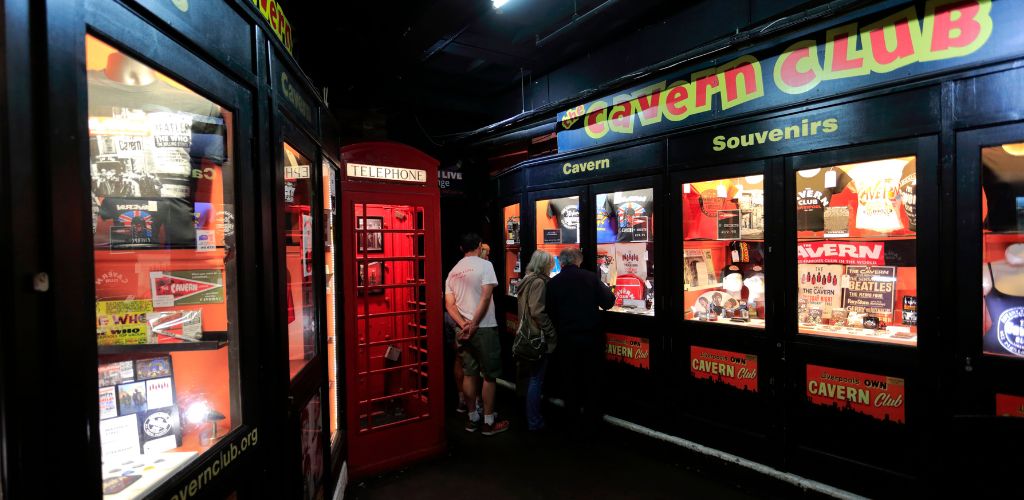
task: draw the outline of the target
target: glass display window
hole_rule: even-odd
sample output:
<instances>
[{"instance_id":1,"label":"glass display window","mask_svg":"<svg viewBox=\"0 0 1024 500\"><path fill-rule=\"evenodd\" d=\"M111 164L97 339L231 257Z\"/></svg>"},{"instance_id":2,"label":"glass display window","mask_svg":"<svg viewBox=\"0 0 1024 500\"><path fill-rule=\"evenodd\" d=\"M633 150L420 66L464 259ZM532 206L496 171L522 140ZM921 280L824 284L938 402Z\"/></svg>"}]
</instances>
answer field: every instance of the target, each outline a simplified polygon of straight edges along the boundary
<instances>
[{"instance_id":1,"label":"glass display window","mask_svg":"<svg viewBox=\"0 0 1024 500\"><path fill-rule=\"evenodd\" d=\"M798 331L803 334L915 346L917 342L917 276L916 272L917 194L916 157L907 156L866 162L798 170L794 175L796 198L797 245Z\"/></svg>"},{"instance_id":2,"label":"glass display window","mask_svg":"<svg viewBox=\"0 0 1024 500\"><path fill-rule=\"evenodd\" d=\"M983 353L991 355L1019 358L1024 358L1024 143L1013 143L981 149L983 243L982 291L983 295Z\"/></svg>"},{"instance_id":3,"label":"glass display window","mask_svg":"<svg viewBox=\"0 0 1024 500\"><path fill-rule=\"evenodd\" d=\"M580 213L578 196L536 200L535 205L536 249L550 253L555 259L555 266L551 273L552 278L560 272L560 264L557 258L559 254L563 249L571 247L579 247L580 241Z\"/></svg>"},{"instance_id":4,"label":"glass display window","mask_svg":"<svg viewBox=\"0 0 1024 500\"><path fill-rule=\"evenodd\" d=\"M339 367L338 363L337 312L336 306L337 298L337 287L336 278L337 264L335 260L337 253L336 243L338 239L335 225L338 206L337 181L339 173L338 168L326 160L323 160L321 170L323 189L324 245L325 279L326 331L327 341L329 420L332 445L338 438L340 408L338 394Z\"/></svg>"},{"instance_id":5,"label":"glass display window","mask_svg":"<svg viewBox=\"0 0 1024 500\"><path fill-rule=\"evenodd\" d=\"M355 303L356 343L356 378L353 396L358 403L358 432L363 433L388 428L402 423L425 419L429 416L429 338L432 334L427 327L427 319L425 206L358 203L354 205L357 274Z\"/></svg>"},{"instance_id":6,"label":"glass display window","mask_svg":"<svg viewBox=\"0 0 1024 500\"><path fill-rule=\"evenodd\" d=\"M505 271L504 276L506 288L506 294L513 297L517 296L518 285L522 274L520 227L520 204L517 203L503 207L503 219L505 226Z\"/></svg>"},{"instance_id":7,"label":"glass display window","mask_svg":"<svg viewBox=\"0 0 1024 500\"><path fill-rule=\"evenodd\" d=\"M654 192L653 188L641 189L600 194L595 195L596 218L597 268L603 281L614 291L616 298L612 311L654 316Z\"/></svg>"},{"instance_id":8,"label":"glass display window","mask_svg":"<svg viewBox=\"0 0 1024 500\"><path fill-rule=\"evenodd\" d=\"M85 38L95 282L99 423L104 493L117 491L130 499L146 495L242 423L237 360L238 340L237 252L234 225L234 149L232 112L89 34Z\"/></svg>"},{"instance_id":9,"label":"glass display window","mask_svg":"<svg viewBox=\"0 0 1024 500\"><path fill-rule=\"evenodd\" d=\"M284 173L283 204L284 232L282 242L285 256L288 353L290 377L294 378L317 353L316 335L318 319L315 300L313 253L314 218L312 211L315 193L312 176L313 170L310 160L304 156L288 143L284 143Z\"/></svg>"},{"instance_id":10,"label":"glass display window","mask_svg":"<svg viewBox=\"0 0 1024 500\"><path fill-rule=\"evenodd\" d=\"M742 177L717 179L682 184L681 192L683 224L683 248L685 320L720 323L763 329L766 321L765 294L765 256L764 233L765 199L763 174Z\"/></svg>"}]
</instances>

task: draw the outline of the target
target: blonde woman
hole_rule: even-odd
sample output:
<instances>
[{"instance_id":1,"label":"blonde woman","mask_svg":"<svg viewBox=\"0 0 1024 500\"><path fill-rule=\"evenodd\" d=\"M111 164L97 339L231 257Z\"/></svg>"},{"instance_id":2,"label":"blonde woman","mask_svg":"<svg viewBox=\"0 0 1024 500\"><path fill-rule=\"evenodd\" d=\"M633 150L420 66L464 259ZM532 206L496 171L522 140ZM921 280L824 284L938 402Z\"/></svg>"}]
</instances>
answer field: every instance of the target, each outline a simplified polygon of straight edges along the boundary
<instances>
[{"instance_id":1,"label":"blonde woman","mask_svg":"<svg viewBox=\"0 0 1024 500\"><path fill-rule=\"evenodd\" d=\"M545 424L541 409L541 397L544 378L550 355L556 347L556 331L545 309L546 297L546 287L551 272L554 266L554 259L551 254L541 250L535 250L526 268L526 273L520 282L518 300L518 312L521 324L517 335L534 340L534 348L524 349L523 353L517 353L517 361L528 376L528 382L526 394L526 409L529 431L544 430Z\"/></svg>"}]
</instances>

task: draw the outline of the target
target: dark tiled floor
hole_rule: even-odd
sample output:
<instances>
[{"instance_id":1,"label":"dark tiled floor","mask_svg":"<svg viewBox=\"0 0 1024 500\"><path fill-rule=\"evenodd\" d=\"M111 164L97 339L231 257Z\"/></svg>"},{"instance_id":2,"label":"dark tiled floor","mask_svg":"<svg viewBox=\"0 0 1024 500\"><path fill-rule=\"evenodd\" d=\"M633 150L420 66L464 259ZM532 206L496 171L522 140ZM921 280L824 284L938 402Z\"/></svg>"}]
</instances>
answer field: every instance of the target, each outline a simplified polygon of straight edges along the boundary
<instances>
[{"instance_id":1,"label":"dark tiled floor","mask_svg":"<svg viewBox=\"0 0 1024 500\"><path fill-rule=\"evenodd\" d=\"M808 496L805 492L734 466L695 455L678 447L606 425L595 438L585 441L570 438L565 432L553 432L540 436L527 432L521 416L511 416L512 428L505 433L489 437L463 431L463 419L453 413L447 420L449 450L445 455L400 470L350 483L345 497L349 499L461 499L484 500L590 498L613 499L637 498L648 499L710 498L723 499L772 498L799 498Z\"/></svg>"}]
</instances>

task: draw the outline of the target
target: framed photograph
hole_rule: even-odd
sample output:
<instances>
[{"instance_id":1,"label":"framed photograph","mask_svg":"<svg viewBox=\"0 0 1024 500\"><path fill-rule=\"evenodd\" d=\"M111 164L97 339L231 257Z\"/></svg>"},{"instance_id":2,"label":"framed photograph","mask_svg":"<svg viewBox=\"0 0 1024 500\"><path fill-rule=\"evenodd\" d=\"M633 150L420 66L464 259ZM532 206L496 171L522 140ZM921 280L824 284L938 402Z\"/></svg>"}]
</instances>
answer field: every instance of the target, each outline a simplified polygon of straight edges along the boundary
<instances>
[{"instance_id":1,"label":"framed photograph","mask_svg":"<svg viewBox=\"0 0 1024 500\"><path fill-rule=\"evenodd\" d=\"M360 217L358 220L358 229L367 229L366 233L358 233L358 253L384 253L383 232L374 230L383 230L383 217Z\"/></svg>"},{"instance_id":2,"label":"framed photograph","mask_svg":"<svg viewBox=\"0 0 1024 500\"><path fill-rule=\"evenodd\" d=\"M359 263L358 287L372 287L384 284L384 274L385 268L382 261L371 261L373 262ZM368 288L370 289L359 288L359 294L366 293L370 295L380 295L384 293L384 288Z\"/></svg>"}]
</instances>

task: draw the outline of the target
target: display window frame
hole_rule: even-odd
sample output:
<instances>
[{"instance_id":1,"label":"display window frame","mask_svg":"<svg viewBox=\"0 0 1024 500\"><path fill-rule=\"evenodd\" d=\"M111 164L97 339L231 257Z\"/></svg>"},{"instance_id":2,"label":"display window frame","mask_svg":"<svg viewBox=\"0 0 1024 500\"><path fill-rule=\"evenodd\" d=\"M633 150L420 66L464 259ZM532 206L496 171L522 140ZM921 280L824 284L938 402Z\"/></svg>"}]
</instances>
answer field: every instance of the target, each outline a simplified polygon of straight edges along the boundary
<instances>
[{"instance_id":1,"label":"display window frame","mask_svg":"<svg viewBox=\"0 0 1024 500\"><path fill-rule=\"evenodd\" d=\"M285 453L295 458L293 470L285 472L285 491L299 492L304 484L301 415L308 402L316 395L320 395L321 407L321 446L322 464L320 488L330 488L334 477L332 462L332 445L329 433L329 409L325 408L327 384L326 294L318 293L326 288L324 273L315 271L325 269L324 255L317 243L324 241L322 168L324 156L312 134L292 119L287 109L278 102L274 93L271 109L275 110L270 136L275 137L272 160L273 168L270 208L273 227L271 231L272 245L267 253L273 254L276 286L271 290L275 297L275 321L271 336L275 347L271 350L279 359L280 371L271 370L281 382L276 385L286 389L288 397L287 416L280 421L283 426L282 436L278 438ZM288 303L286 269L284 245L286 229L282 194L284 190L285 144L310 162L310 180L312 228L312 288L316 322L314 343L316 351L312 358L304 360L305 364L292 376L289 360L289 339L285 309Z\"/></svg>"},{"instance_id":2,"label":"display window frame","mask_svg":"<svg viewBox=\"0 0 1024 500\"><path fill-rule=\"evenodd\" d=\"M220 453L261 427L261 399L259 394L260 310L259 288L264 285L256 264L261 255L256 240L255 222L259 204L254 183L258 166L249 144L256 134L254 93L230 73L226 73L116 2L87 1L82 5L49 9L45 21L51 49L43 54L42 64L71 70L54 74L51 80L55 94L66 97L57 107L52 100L43 113L48 115L48 137L64 146L49 150L54 175L63 180L48 187L49 201L83 199L82 186L89 186L88 148L87 103L88 92L84 68L85 40L87 33L184 85L232 113L232 155L234 172L232 189L235 195L236 273L237 288L234 292L239 312L229 359L234 360L233 377L238 377L238 392L230 396L232 408L237 406L242 422L183 468L168 476L150 494L165 497L220 458ZM65 203L62 230L53 232L51 243L62 257L56 259L48 275L62 286L52 291L55 303L65 305L50 325L57 348L48 364L63 367L61 390L69 396L69 404L59 413L60 418L86 422L89 433L60 440L62 453L85 459L78 471L65 476L52 494L58 491L99 491L100 448L95 399L97 347L95 338L81 335L81 330L95 324L94 264L83 264L80 256L93 253L89 219L88 203ZM260 452L251 452L206 489L212 494L227 490L230 479L256 461Z\"/></svg>"},{"instance_id":3,"label":"display window frame","mask_svg":"<svg viewBox=\"0 0 1024 500\"><path fill-rule=\"evenodd\" d=\"M982 201L981 194L983 165L981 155L983 148L1024 141L1024 123L995 126L960 132L956 136L956 226L955 259L961 269L955 276L955 303L972 305L955 309L957 329L952 334L956 354L951 369L962 390L957 394L955 415L988 416L992 425L1002 428L1001 418L996 414L995 394L1024 395L1024 380L1019 376L1024 367L1024 357L1017 358L985 353L982 335L973 335L982 324L984 311L978 302L983 275L982 267L984 248L981 213Z\"/></svg>"},{"instance_id":4,"label":"display window frame","mask_svg":"<svg viewBox=\"0 0 1024 500\"><path fill-rule=\"evenodd\" d=\"M685 243L683 230L671 231L672 242L669 253L672 257L671 273L673 285L670 291L673 307L671 320L688 338L701 345L742 342L746 339L754 338L762 341L776 336L775 331L780 322L773 318L781 308L781 296L776 293L779 271L772 271L773 267L778 268L780 264L775 257L779 253L766 251L770 247L777 248L780 230L776 213L779 200L779 190L774 188L777 179L775 163L769 160L756 160L751 162L724 164L683 170L672 173L670 182L672 221L670 227L682 229L684 221L681 198L684 184L738 178L763 174L765 214L764 263L765 286L765 309L766 319L764 329L726 323L715 323L685 319L684 314L687 308L684 298L683 248Z\"/></svg>"},{"instance_id":5,"label":"display window frame","mask_svg":"<svg viewBox=\"0 0 1024 500\"><path fill-rule=\"evenodd\" d=\"M649 258L653 260L655 266L662 261L664 244L658 245L659 238L664 237L664 198L662 176L654 176L631 177L619 180L587 184L589 209L585 215L581 210L581 217L586 217L592 226L587 233L586 240L581 236L581 245L586 242L593 246L593 257L589 265L596 267L597 249L598 245L597 238L596 212L598 208L595 204L597 195L606 195L622 191L633 191L650 189L653 196L651 203L654 223L650 225L650 232L654 235L651 241L652 247ZM658 299L663 295L655 282L655 291L653 311L654 315L638 314L609 310L603 312L606 321L610 322L612 326L626 318L631 320L635 318L650 318L645 321L652 321L660 315L665 306L660 304ZM661 281L668 281L664 277Z\"/></svg>"},{"instance_id":6,"label":"display window frame","mask_svg":"<svg viewBox=\"0 0 1024 500\"><path fill-rule=\"evenodd\" d=\"M579 267L593 271L596 252L594 248L586 244L584 235L593 233L593 220L588 214L592 213L591 202L588 198L587 184L578 186L532 191L528 193L526 207L520 207L521 218L526 217L529 222L530 238L529 254L526 253L527 248L521 248L521 257L524 261L524 266L528 263L534 251L538 248L539 244L536 240L537 225L536 202L546 200L571 197L578 197L579 221L577 231L579 245L584 257L584 263ZM559 255L553 254L556 259Z\"/></svg>"},{"instance_id":7,"label":"display window frame","mask_svg":"<svg viewBox=\"0 0 1024 500\"><path fill-rule=\"evenodd\" d=\"M894 366L910 363L940 347L939 323L936 316L940 309L938 288L939 284L937 252L928 250L939 248L938 228L940 224L938 208L939 180L938 137L933 135L860 146L854 146L790 156L785 159L784 238L781 247L786 258L784 281L786 302L783 310L785 338L796 343L820 346L835 345L849 345L847 349L854 358L865 356L881 356L892 360ZM849 164L908 156L916 157L918 182L917 203L917 219L922 222L917 226L915 251L918 306L917 344L913 346L875 342L869 340L838 338L799 333L797 313L797 235L795 178L799 170Z\"/></svg>"},{"instance_id":8,"label":"display window frame","mask_svg":"<svg viewBox=\"0 0 1024 500\"><path fill-rule=\"evenodd\" d=\"M527 249L533 247L534 236L532 232L533 228L531 224L529 232L525 226L525 208L528 204L525 193L515 193L510 195L497 197L494 207L497 213L497 220L501 221L502 231L494 238L496 245L492 243L491 261L494 265L496 272L507 269L508 247L505 234L506 223L504 210L509 206L519 205L519 241L518 248L520 260L522 259ZM517 303L517 296L508 294L508 278L503 271L500 280L505 282L499 286L501 300L507 301L511 304ZM525 273L525 267L529 260L522 262L519 274L520 280ZM512 306L509 311L514 313L518 311L516 307ZM500 247L500 251L494 250Z\"/></svg>"}]
</instances>

